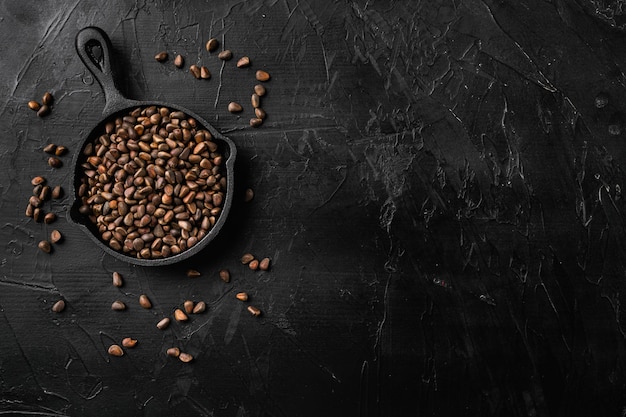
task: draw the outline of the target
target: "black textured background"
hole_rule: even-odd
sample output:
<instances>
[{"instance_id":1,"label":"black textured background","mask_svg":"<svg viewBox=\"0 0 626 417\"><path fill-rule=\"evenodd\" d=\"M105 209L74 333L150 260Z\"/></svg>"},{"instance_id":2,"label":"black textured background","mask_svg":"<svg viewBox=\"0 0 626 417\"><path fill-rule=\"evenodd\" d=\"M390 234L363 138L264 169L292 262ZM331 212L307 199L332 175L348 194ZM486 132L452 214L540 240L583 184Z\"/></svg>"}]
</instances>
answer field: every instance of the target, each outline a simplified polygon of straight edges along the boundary
<instances>
[{"instance_id":1,"label":"black textured background","mask_svg":"<svg viewBox=\"0 0 626 417\"><path fill-rule=\"evenodd\" d=\"M626 38L621 1L548 0L318 1L309 0L52 2L28 0L0 2L0 243L0 415L74 416L624 416L626 404L623 297L626 289L623 170L626 134L609 135L608 124L620 125L626 105ZM238 145L235 205L224 230L210 248L181 265L159 268L132 267L105 255L68 220L71 195L51 206L66 240L47 256L36 245L52 229L23 216L33 175L42 175L69 191L72 180L71 157L100 118L105 97L76 54L73 41L80 28L97 25L111 36L123 93L130 98L176 103L201 115ZM263 127L251 130L249 98L256 68L272 73L263 105L269 116ZM207 301L208 312L159 332L154 324L187 299ZM51 142L70 148L64 168L49 169L42 147ZM25 104L51 90L56 100L50 116L39 119ZM238 262L247 251L273 259L271 272L252 272ZM204 50L204 42L215 35L236 57L225 65ZM105 348L129 335L140 342L122 358L109 358ZM233 295L246 290L264 315L255 319ZM196 356L190 365L165 356L164 350L174 345ZM193 63L206 65L214 75L210 81L197 81L186 70ZM244 103L244 114L235 117L225 109L230 99ZM140 309L136 297L144 292L153 300L153 310ZM609 106L596 109L593 98L602 90L609 95ZM123 273L126 285L119 290L111 285L111 271ZM49 308L59 297L67 300L67 310L55 315ZM186 57L186 69L178 71L171 62L177 52ZM223 267L231 269L233 281L225 285L216 274ZM169 51L171 60L161 65L152 58L160 50ZM236 58L250 55L252 67L235 69ZM124 313L109 310L115 298L130 306ZM241 202L246 186L257 192L251 204ZM202 271L201 278L186 278L187 267Z\"/></svg>"}]
</instances>

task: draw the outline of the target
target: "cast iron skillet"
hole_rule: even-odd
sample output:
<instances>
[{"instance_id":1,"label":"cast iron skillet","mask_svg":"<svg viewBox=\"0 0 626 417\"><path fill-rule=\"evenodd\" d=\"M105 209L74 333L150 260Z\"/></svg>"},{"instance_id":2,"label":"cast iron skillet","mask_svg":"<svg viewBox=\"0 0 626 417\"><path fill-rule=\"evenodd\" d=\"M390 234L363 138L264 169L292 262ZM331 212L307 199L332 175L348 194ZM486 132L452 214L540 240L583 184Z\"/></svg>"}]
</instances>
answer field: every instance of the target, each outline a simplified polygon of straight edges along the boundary
<instances>
[{"instance_id":1,"label":"cast iron skillet","mask_svg":"<svg viewBox=\"0 0 626 417\"><path fill-rule=\"evenodd\" d=\"M81 30L76 37L76 47L78 54L85 65L89 69L104 91L105 104L101 122L87 135L80 149L75 155L73 163L74 169L74 180L72 186L72 194L75 200L70 211L70 217L102 250L118 259L133 264L145 266L159 266L176 263L195 255L214 239L224 224L231 206L234 187L234 163L236 155L236 147L231 140L220 133L200 116L182 107L168 103L152 101L138 101L125 98L116 87L111 61L111 44L107 35L102 29L95 27L88 27ZM105 123L118 115L125 114L138 107L146 107L151 105L161 106L180 111L195 119L197 123L209 131L218 145L219 150L226 160L223 166L227 180L227 187L221 212L215 224L205 236L194 246L178 254L166 258L152 259L140 259L114 250L102 241L96 227L87 216L80 214L79 209L81 202L77 195L77 190L80 185L82 156L84 146L103 132Z\"/></svg>"}]
</instances>

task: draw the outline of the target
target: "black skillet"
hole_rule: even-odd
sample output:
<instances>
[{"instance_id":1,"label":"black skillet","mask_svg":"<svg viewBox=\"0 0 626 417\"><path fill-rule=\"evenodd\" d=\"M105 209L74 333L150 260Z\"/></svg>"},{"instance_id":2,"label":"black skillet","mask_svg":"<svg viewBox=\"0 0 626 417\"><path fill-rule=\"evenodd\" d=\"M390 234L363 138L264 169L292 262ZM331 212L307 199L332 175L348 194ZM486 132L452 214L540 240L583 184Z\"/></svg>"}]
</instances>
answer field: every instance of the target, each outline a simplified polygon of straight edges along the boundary
<instances>
[{"instance_id":1,"label":"black skillet","mask_svg":"<svg viewBox=\"0 0 626 417\"><path fill-rule=\"evenodd\" d=\"M104 92L105 104L101 121L86 137L79 151L74 158L74 177L72 193L75 201L70 211L70 217L102 250L118 259L133 264L145 266L160 266L176 263L195 255L209 244L217 235L225 222L231 206L234 187L234 163L236 155L236 147L230 139L221 134L200 116L182 107L168 103L153 101L139 101L125 98L116 87L114 75L112 69L111 53L112 47L108 36L102 29L95 27L88 27L81 30L76 37L76 48L79 56L101 86ZM114 250L102 241L95 226L88 217L78 212L81 202L77 195L77 191L80 184L81 169L80 165L83 161L82 153L85 146L104 131L104 126L106 122L119 115L123 115L138 107L146 107L151 105L161 106L180 111L195 119L197 123L209 131L218 145L219 152L227 159L223 166L227 180L227 187L221 213L213 227L197 244L176 255L165 258L151 259L140 259Z\"/></svg>"}]
</instances>

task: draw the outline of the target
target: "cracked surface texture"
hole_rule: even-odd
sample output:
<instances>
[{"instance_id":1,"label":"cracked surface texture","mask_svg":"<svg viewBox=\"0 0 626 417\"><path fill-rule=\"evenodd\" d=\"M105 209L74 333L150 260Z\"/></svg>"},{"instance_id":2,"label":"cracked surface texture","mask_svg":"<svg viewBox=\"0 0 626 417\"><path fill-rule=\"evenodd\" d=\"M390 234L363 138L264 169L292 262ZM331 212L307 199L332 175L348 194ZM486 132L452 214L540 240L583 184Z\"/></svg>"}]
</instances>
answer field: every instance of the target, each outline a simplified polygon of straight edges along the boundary
<instances>
[{"instance_id":1,"label":"cracked surface texture","mask_svg":"<svg viewBox=\"0 0 626 417\"><path fill-rule=\"evenodd\" d=\"M311 0L67 2L62 5L30 1L0 3L0 213L0 335L0 414L55 416L436 416L619 416L626 411L626 330L620 301L626 290L625 173L626 54L623 1L557 0L315 1ZM111 37L120 90L129 98L175 103L200 115L237 144L235 205L218 239L197 256L181 264L158 268L132 267L101 253L68 218L72 195L45 204L60 217L48 226L23 216L34 175L42 175L69 191L73 178L71 158L101 117L105 94L75 53L74 39L79 29L93 24ZM272 74L262 104L269 117L260 128L249 128L250 98L257 68ZM207 302L207 311L161 331L154 326L188 299ZM50 169L42 149L48 142L69 147L62 169ZM25 105L50 90L55 98L50 115L40 119ZM246 252L273 259L270 271L251 271L238 260ZM56 227L66 238L48 255L36 245ZM120 358L107 356L108 346L128 336L139 341ZM221 62L203 46L213 36L235 57ZM253 318L235 294L246 291L263 316ZM188 73L190 64L207 66L213 78L198 81ZM188 365L164 354L173 345L195 357ZM154 308L145 311L136 302L141 293L149 296ZM68 306L61 314L51 313L50 307L62 297ZM113 270L125 276L123 288L110 284ZM226 111L230 100L244 105L240 116ZM247 54L253 65L239 70L234 63ZM126 302L126 312L110 311L113 300ZM233 275L228 285L218 278L223 267ZM177 53L186 58L183 70L172 65ZM153 56L164 49L170 57L158 64ZM247 187L254 189L254 200L242 202ZM605 107L595 105L597 95L609 97ZM189 267L202 272L199 278L186 277Z\"/></svg>"}]
</instances>

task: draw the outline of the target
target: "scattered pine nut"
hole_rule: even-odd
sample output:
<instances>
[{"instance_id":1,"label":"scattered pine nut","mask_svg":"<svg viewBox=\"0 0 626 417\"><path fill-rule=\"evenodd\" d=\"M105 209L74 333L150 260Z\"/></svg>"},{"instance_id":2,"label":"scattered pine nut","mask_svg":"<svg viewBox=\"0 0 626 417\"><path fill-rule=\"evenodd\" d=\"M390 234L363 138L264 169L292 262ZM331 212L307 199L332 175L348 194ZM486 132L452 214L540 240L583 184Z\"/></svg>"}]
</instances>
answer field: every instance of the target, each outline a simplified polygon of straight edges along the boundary
<instances>
[{"instance_id":1,"label":"scattered pine nut","mask_svg":"<svg viewBox=\"0 0 626 417\"><path fill-rule=\"evenodd\" d=\"M65 303L63 299L59 300L52 306L51 310L56 313L58 313L62 312L65 308Z\"/></svg>"},{"instance_id":2,"label":"scattered pine nut","mask_svg":"<svg viewBox=\"0 0 626 417\"><path fill-rule=\"evenodd\" d=\"M251 270L257 270L259 266L259 261L256 259L252 259L254 260L250 261L248 265Z\"/></svg>"},{"instance_id":3,"label":"scattered pine nut","mask_svg":"<svg viewBox=\"0 0 626 417\"><path fill-rule=\"evenodd\" d=\"M219 43L216 38L210 38L206 43L205 47L208 52L212 52L216 50L219 45Z\"/></svg>"},{"instance_id":4,"label":"scattered pine nut","mask_svg":"<svg viewBox=\"0 0 626 417\"><path fill-rule=\"evenodd\" d=\"M46 253L50 253L52 249L50 244L51 243L45 240L43 240L38 243L38 247L42 252Z\"/></svg>"},{"instance_id":5,"label":"scattered pine nut","mask_svg":"<svg viewBox=\"0 0 626 417\"><path fill-rule=\"evenodd\" d=\"M158 329L162 330L166 329L169 325L171 320L167 317L165 317L158 322L156 326Z\"/></svg>"},{"instance_id":6,"label":"scattered pine nut","mask_svg":"<svg viewBox=\"0 0 626 417\"><path fill-rule=\"evenodd\" d=\"M229 50L224 50L218 54L218 58L222 60L227 61L231 59L232 57L232 52Z\"/></svg>"},{"instance_id":7,"label":"scattered pine nut","mask_svg":"<svg viewBox=\"0 0 626 417\"><path fill-rule=\"evenodd\" d=\"M256 79L259 81L265 82L269 80L270 78L270 76L268 72L262 70L258 70L256 73Z\"/></svg>"},{"instance_id":8,"label":"scattered pine nut","mask_svg":"<svg viewBox=\"0 0 626 417\"><path fill-rule=\"evenodd\" d=\"M200 68L197 65L193 64L195 65L191 65L189 70L192 75L197 79L200 79L201 77L201 72Z\"/></svg>"},{"instance_id":9,"label":"scattered pine nut","mask_svg":"<svg viewBox=\"0 0 626 417\"><path fill-rule=\"evenodd\" d=\"M230 274L229 270L225 269L221 269L219 272L219 277L220 275L221 280L227 283L230 282Z\"/></svg>"},{"instance_id":10,"label":"scattered pine nut","mask_svg":"<svg viewBox=\"0 0 626 417\"><path fill-rule=\"evenodd\" d=\"M259 264L259 269L266 271L269 269L270 265L270 259L266 257L261 260Z\"/></svg>"},{"instance_id":11,"label":"scattered pine nut","mask_svg":"<svg viewBox=\"0 0 626 417\"><path fill-rule=\"evenodd\" d=\"M245 203L252 201L254 197L254 193L253 189L249 188L248 187L245 191L244 200Z\"/></svg>"},{"instance_id":12,"label":"scattered pine nut","mask_svg":"<svg viewBox=\"0 0 626 417\"><path fill-rule=\"evenodd\" d=\"M117 300L113 302L111 306L111 309L117 311L122 311L126 309L126 305L122 302L118 300Z\"/></svg>"},{"instance_id":13,"label":"scattered pine nut","mask_svg":"<svg viewBox=\"0 0 626 417\"><path fill-rule=\"evenodd\" d=\"M243 255L241 259L242 264L246 265L248 264L255 259L253 254L247 253Z\"/></svg>"},{"instance_id":14,"label":"scattered pine nut","mask_svg":"<svg viewBox=\"0 0 626 417\"><path fill-rule=\"evenodd\" d=\"M266 93L266 89L263 85L259 84L258 84L254 86L254 90L257 95L261 97L265 95Z\"/></svg>"},{"instance_id":15,"label":"scattered pine nut","mask_svg":"<svg viewBox=\"0 0 626 417\"><path fill-rule=\"evenodd\" d=\"M37 116L42 117L44 117L49 114L50 110L49 106L44 104L39 108L37 112Z\"/></svg>"},{"instance_id":16,"label":"scattered pine nut","mask_svg":"<svg viewBox=\"0 0 626 417\"><path fill-rule=\"evenodd\" d=\"M204 312L206 309L206 303L203 301L201 301L197 303L196 304L193 308L192 313L194 314L198 314Z\"/></svg>"},{"instance_id":17,"label":"scattered pine nut","mask_svg":"<svg viewBox=\"0 0 626 417\"><path fill-rule=\"evenodd\" d=\"M180 349L176 347L172 347L167 349L166 354L171 357L179 357L180 353Z\"/></svg>"},{"instance_id":18,"label":"scattered pine nut","mask_svg":"<svg viewBox=\"0 0 626 417\"><path fill-rule=\"evenodd\" d=\"M42 98L42 101L43 105L50 106L54 100L52 94L49 92L45 92Z\"/></svg>"},{"instance_id":19,"label":"scattered pine nut","mask_svg":"<svg viewBox=\"0 0 626 417\"><path fill-rule=\"evenodd\" d=\"M155 55L155 60L159 62L164 62L168 57L168 53L164 51L160 52Z\"/></svg>"},{"instance_id":20,"label":"scattered pine nut","mask_svg":"<svg viewBox=\"0 0 626 417\"><path fill-rule=\"evenodd\" d=\"M188 316L180 309L176 309L174 312L174 316L177 321L186 321L188 320Z\"/></svg>"},{"instance_id":21,"label":"scattered pine nut","mask_svg":"<svg viewBox=\"0 0 626 417\"><path fill-rule=\"evenodd\" d=\"M149 309L152 308L152 305L147 295L143 294L139 296L139 303L141 307L145 309Z\"/></svg>"},{"instance_id":22,"label":"scattered pine nut","mask_svg":"<svg viewBox=\"0 0 626 417\"><path fill-rule=\"evenodd\" d=\"M248 306L247 309L253 316L257 317L261 315L261 311L257 308L253 306Z\"/></svg>"},{"instance_id":23,"label":"scattered pine nut","mask_svg":"<svg viewBox=\"0 0 626 417\"><path fill-rule=\"evenodd\" d=\"M129 337L122 339L122 346L128 348L132 348L137 344L137 340Z\"/></svg>"},{"instance_id":24,"label":"scattered pine nut","mask_svg":"<svg viewBox=\"0 0 626 417\"><path fill-rule=\"evenodd\" d=\"M232 113L237 113L242 111L243 109L241 105L235 102L230 102L228 105L228 111Z\"/></svg>"},{"instance_id":25,"label":"scattered pine nut","mask_svg":"<svg viewBox=\"0 0 626 417\"><path fill-rule=\"evenodd\" d=\"M113 272L112 277L113 284L115 287L119 287L123 286L123 279L121 274L117 272Z\"/></svg>"},{"instance_id":26,"label":"scattered pine nut","mask_svg":"<svg viewBox=\"0 0 626 417\"><path fill-rule=\"evenodd\" d=\"M108 354L112 356L120 357L124 355L124 351L123 350L119 345L113 344L108 349Z\"/></svg>"},{"instance_id":27,"label":"scattered pine nut","mask_svg":"<svg viewBox=\"0 0 626 417\"><path fill-rule=\"evenodd\" d=\"M50 242L54 244L61 242L61 241L63 238L61 232L55 229L56 230L52 230L50 236Z\"/></svg>"},{"instance_id":28,"label":"scattered pine nut","mask_svg":"<svg viewBox=\"0 0 626 417\"><path fill-rule=\"evenodd\" d=\"M251 62L250 63L250 58L246 56L244 56L238 60L237 64L236 64L238 68L242 68L250 66Z\"/></svg>"},{"instance_id":29,"label":"scattered pine nut","mask_svg":"<svg viewBox=\"0 0 626 417\"><path fill-rule=\"evenodd\" d=\"M174 64L177 68L182 68L184 64L184 58L180 54L175 57Z\"/></svg>"}]
</instances>

